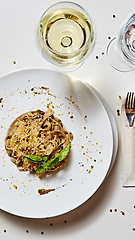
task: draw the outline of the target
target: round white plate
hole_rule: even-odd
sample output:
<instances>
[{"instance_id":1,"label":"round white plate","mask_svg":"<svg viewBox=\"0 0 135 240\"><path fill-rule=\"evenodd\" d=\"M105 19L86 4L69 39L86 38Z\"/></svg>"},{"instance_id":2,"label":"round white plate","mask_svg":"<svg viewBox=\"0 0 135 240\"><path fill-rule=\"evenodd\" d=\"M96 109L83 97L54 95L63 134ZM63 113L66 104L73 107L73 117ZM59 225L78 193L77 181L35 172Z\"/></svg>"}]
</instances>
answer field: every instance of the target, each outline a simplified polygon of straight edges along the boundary
<instances>
[{"instance_id":1,"label":"round white plate","mask_svg":"<svg viewBox=\"0 0 135 240\"><path fill-rule=\"evenodd\" d=\"M101 102L93 91L85 84L79 80L58 72L42 69L28 69L14 72L0 78L0 97L1 101L0 106L0 135L1 139L0 144L0 208L8 212L22 217L39 218L51 217L63 214L72 210L79 206L95 193L105 178L111 164L113 149L113 136L110 121L107 113ZM70 158L68 165L64 169L53 175L45 176L41 179L29 172L20 172L11 161L5 151L4 144L4 140L8 129L13 120L23 113L32 110L41 110L46 111L48 106L55 111L55 116L61 119L66 129L72 132L74 136L72 143ZM47 194L40 196L37 189L56 189Z\"/></svg>"}]
</instances>

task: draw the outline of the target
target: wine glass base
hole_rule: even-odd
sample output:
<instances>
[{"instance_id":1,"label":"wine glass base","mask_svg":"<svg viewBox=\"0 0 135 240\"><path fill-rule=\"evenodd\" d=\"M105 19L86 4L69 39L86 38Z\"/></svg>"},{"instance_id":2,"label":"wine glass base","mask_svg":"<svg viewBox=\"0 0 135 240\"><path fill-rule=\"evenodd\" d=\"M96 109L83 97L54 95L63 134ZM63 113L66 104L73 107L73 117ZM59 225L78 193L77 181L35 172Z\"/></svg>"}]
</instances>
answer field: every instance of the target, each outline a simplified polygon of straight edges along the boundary
<instances>
[{"instance_id":1,"label":"wine glass base","mask_svg":"<svg viewBox=\"0 0 135 240\"><path fill-rule=\"evenodd\" d=\"M118 71L123 72L127 72L135 70L135 67L130 65L127 63L126 62L124 59L125 58L120 57L120 55L118 51L116 41L116 37L114 37L108 45L107 50L107 55L108 61L113 68Z\"/></svg>"},{"instance_id":2,"label":"wine glass base","mask_svg":"<svg viewBox=\"0 0 135 240\"><path fill-rule=\"evenodd\" d=\"M74 71L81 67L82 66L84 62L83 62L79 64L71 67L67 66L67 67L58 66L50 63L51 67L56 70L60 72L64 72L64 73L68 72L66 73Z\"/></svg>"}]
</instances>

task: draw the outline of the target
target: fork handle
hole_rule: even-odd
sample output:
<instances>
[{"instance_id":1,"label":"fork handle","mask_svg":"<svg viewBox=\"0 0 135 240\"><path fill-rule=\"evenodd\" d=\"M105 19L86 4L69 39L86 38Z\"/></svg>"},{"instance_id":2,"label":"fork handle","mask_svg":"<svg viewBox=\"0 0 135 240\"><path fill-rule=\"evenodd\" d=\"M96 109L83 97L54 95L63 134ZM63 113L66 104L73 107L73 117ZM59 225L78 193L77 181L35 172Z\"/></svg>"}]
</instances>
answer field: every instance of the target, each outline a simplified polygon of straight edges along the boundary
<instances>
[{"instance_id":1,"label":"fork handle","mask_svg":"<svg viewBox=\"0 0 135 240\"><path fill-rule=\"evenodd\" d=\"M133 125L134 115L130 116L131 117L127 116L129 122L129 126L132 127Z\"/></svg>"}]
</instances>

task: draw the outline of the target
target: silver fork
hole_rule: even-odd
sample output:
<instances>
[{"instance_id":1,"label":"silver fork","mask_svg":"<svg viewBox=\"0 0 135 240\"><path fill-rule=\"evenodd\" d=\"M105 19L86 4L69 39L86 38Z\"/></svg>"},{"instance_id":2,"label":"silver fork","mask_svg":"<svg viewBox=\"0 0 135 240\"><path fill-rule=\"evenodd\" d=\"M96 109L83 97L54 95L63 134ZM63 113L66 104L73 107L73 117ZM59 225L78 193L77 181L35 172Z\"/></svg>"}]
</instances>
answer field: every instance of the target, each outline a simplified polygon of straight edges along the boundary
<instances>
[{"instance_id":1,"label":"silver fork","mask_svg":"<svg viewBox=\"0 0 135 240\"><path fill-rule=\"evenodd\" d=\"M129 122L129 126L132 127L133 125L134 118L135 112L135 99L134 92L130 93L132 92L128 92L127 95L125 103L125 110L127 118Z\"/></svg>"}]
</instances>

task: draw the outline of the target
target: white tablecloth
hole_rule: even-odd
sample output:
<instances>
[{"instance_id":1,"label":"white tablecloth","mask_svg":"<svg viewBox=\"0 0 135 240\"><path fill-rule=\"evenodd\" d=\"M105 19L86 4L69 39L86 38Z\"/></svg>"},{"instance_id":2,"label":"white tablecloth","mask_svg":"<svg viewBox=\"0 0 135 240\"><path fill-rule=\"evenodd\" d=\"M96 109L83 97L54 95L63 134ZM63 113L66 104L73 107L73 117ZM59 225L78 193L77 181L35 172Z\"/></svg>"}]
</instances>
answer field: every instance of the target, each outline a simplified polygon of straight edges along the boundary
<instances>
[{"instance_id":1,"label":"white tablecloth","mask_svg":"<svg viewBox=\"0 0 135 240\"><path fill-rule=\"evenodd\" d=\"M121 173L121 146L119 140L119 147L117 157L112 171L92 198L76 209L64 215L48 219L28 219L15 216L0 210L0 240L11 239L30 239L34 240L41 239L68 239L72 240L85 239L97 239L112 240L117 239L130 240L135 239L135 188L126 189L122 188ZM91 55L81 67L75 71L70 73L71 76L77 77L91 84L104 98L110 107L118 126L118 133L120 128L119 123L119 117L116 110L119 108L118 101L119 95L129 91L135 91L135 72L121 73L113 69L108 63L106 55L106 49L110 39L116 36L120 25L126 16L133 11L134 1L110 0L94 0L76 0L76 2L84 7L92 16L95 22L97 33L97 38L95 48ZM50 65L39 53L36 47L34 36L36 26L40 16L46 8L58 1L30 0L9 0L0 1L0 76L16 70L33 67L40 68L53 69Z\"/></svg>"}]
</instances>

